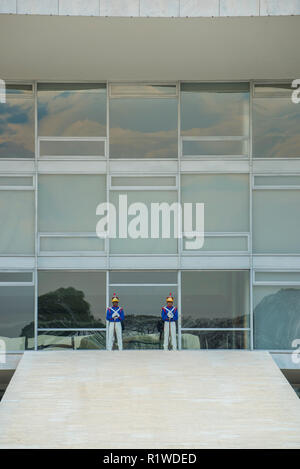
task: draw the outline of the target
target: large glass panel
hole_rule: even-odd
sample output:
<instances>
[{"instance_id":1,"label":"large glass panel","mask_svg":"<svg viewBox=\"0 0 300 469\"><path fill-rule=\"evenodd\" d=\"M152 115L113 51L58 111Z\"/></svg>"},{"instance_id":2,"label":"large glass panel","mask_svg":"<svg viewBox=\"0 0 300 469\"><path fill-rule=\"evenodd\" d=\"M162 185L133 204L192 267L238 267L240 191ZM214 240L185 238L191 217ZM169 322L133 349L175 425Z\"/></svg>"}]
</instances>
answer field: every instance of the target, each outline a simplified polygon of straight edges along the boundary
<instances>
[{"instance_id":1,"label":"large glass panel","mask_svg":"<svg viewBox=\"0 0 300 469\"><path fill-rule=\"evenodd\" d=\"M102 350L106 348L106 331L82 331L84 330L76 331L57 331L39 331L38 336L38 350L56 350L71 349L75 350L86 349L102 349Z\"/></svg>"},{"instance_id":2,"label":"large glass panel","mask_svg":"<svg viewBox=\"0 0 300 469\"><path fill-rule=\"evenodd\" d=\"M240 328L249 327L249 271L190 271L188 272L182 272L182 327L189 328Z\"/></svg>"},{"instance_id":3,"label":"large glass panel","mask_svg":"<svg viewBox=\"0 0 300 469\"><path fill-rule=\"evenodd\" d=\"M253 157L300 157L300 136L299 132L300 120L300 107L291 101L291 90L289 98L262 98L254 99L253 108Z\"/></svg>"},{"instance_id":4,"label":"large glass panel","mask_svg":"<svg viewBox=\"0 0 300 469\"><path fill-rule=\"evenodd\" d=\"M58 141L53 140L49 141L40 141L40 151L39 155L42 157L52 157L56 156L67 157L105 157L105 142L97 140L95 141L85 141L81 140L71 141Z\"/></svg>"},{"instance_id":5,"label":"large glass panel","mask_svg":"<svg viewBox=\"0 0 300 469\"><path fill-rule=\"evenodd\" d=\"M29 348L33 348L32 342L28 342L34 337L34 286L0 286L0 339L5 341L6 351L21 351Z\"/></svg>"},{"instance_id":6,"label":"large glass panel","mask_svg":"<svg viewBox=\"0 0 300 469\"><path fill-rule=\"evenodd\" d=\"M120 299L120 304L123 308L125 313L125 328L123 332L123 345L125 349L158 349L163 347L163 330L161 326L161 309L165 304L166 297L170 291L175 295L175 304L177 301L177 287L171 289L165 286L123 286L116 286L110 287L110 298L115 291Z\"/></svg>"},{"instance_id":7,"label":"large glass panel","mask_svg":"<svg viewBox=\"0 0 300 469\"><path fill-rule=\"evenodd\" d=\"M300 253L300 217L298 216L300 203L300 190L255 190L253 193L253 250L257 253Z\"/></svg>"},{"instance_id":8,"label":"large glass panel","mask_svg":"<svg viewBox=\"0 0 300 469\"><path fill-rule=\"evenodd\" d=\"M34 158L35 145L34 144L34 102L32 89L31 85L8 85L6 87L6 102L0 104L0 157L7 158Z\"/></svg>"},{"instance_id":9,"label":"large glass panel","mask_svg":"<svg viewBox=\"0 0 300 469\"><path fill-rule=\"evenodd\" d=\"M162 220L167 221L167 214L160 213L159 220L160 224L159 229L158 238L151 237L152 230L154 225L151 221L151 204L158 203L158 204L167 203L166 211L172 204L177 202L177 191L129 191L125 194L118 191L110 191L110 202L114 204L117 209L117 214L123 210L119 203L119 195L127 196L128 213L130 210L130 206L135 203L144 204L143 208L140 206L133 206L135 215L128 215L128 223L127 238L123 238L119 237L120 229L119 217L117 217L117 238L110 238L110 251L114 254L168 254L177 253L178 238L174 238L174 212L170 210L170 224L166 223L170 228L170 235L165 232L167 237L163 238L162 225ZM124 231L126 231L124 226L126 222L124 221L121 226ZM144 237L133 238L140 234Z\"/></svg>"},{"instance_id":10,"label":"large glass panel","mask_svg":"<svg viewBox=\"0 0 300 469\"><path fill-rule=\"evenodd\" d=\"M1 228L0 233L0 253L5 255L8 254L34 254L34 233L35 229L34 216L34 195L33 191L24 191L20 190L16 191L10 190L2 190L0 193L0 224Z\"/></svg>"},{"instance_id":11,"label":"large glass panel","mask_svg":"<svg viewBox=\"0 0 300 469\"><path fill-rule=\"evenodd\" d=\"M39 198L38 202L39 224L39 232L96 232L96 225L98 221L96 214L96 208L98 204L106 201L106 177L103 175L39 175Z\"/></svg>"},{"instance_id":12,"label":"large glass panel","mask_svg":"<svg viewBox=\"0 0 300 469\"><path fill-rule=\"evenodd\" d=\"M178 158L178 153L177 116L178 112L177 105L177 98L139 98L118 98L110 100L110 158Z\"/></svg>"},{"instance_id":13,"label":"large glass panel","mask_svg":"<svg viewBox=\"0 0 300 469\"><path fill-rule=\"evenodd\" d=\"M249 83L181 83L181 136L247 136L249 133Z\"/></svg>"},{"instance_id":14,"label":"large glass panel","mask_svg":"<svg viewBox=\"0 0 300 469\"><path fill-rule=\"evenodd\" d=\"M204 228L206 232L247 232L249 229L249 179L247 174L196 174L194 175L183 175L181 178L181 195L182 203L204 203Z\"/></svg>"},{"instance_id":15,"label":"large glass panel","mask_svg":"<svg viewBox=\"0 0 300 469\"><path fill-rule=\"evenodd\" d=\"M186 331L182 331L182 349L246 349L250 347L249 332L247 331L195 331L190 330Z\"/></svg>"},{"instance_id":16,"label":"large glass panel","mask_svg":"<svg viewBox=\"0 0 300 469\"><path fill-rule=\"evenodd\" d=\"M101 328L105 327L106 315L106 276L105 272L79 271L40 271L38 277L38 327L50 329L55 328L95 328Z\"/></svg>"},{"instance_id":17,"label":"large glass panel","mask_svg":"<svg viewBox=\"0 0 300 469\"><path fill-rule=\"evenodd\" d=\"M293 345L293 339L300 339L300 287L295 286L291 287L287 286L254 286L254 340L255 348L272 350L296 349Z\"/></svg>"},{"instance_id":18,"label":"large glass panel","mask_svg":"<svg viewBox=\"0 0 300 469\"><path fill-rule=\"evenodd\" d=\"M38 83L38 132L39 136L62 136L73 137L80 136L85 137L102 136L106 136L106 87L104 84L90 83L81 84L70 83L50 84L44 83Z\"/></svg>"}]
</instances>

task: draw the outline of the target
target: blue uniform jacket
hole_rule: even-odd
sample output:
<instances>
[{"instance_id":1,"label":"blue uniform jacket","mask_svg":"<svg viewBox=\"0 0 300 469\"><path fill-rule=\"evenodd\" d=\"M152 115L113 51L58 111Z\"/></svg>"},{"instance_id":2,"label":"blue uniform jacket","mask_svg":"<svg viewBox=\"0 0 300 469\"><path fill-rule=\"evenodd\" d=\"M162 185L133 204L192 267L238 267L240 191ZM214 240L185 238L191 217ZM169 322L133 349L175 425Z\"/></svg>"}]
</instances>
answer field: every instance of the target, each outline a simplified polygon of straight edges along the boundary
<instances>
[{"instance_id":1,"label":"blue uniform jacket","mask_svg":"<svg viewBox=\"0 0 300 469\"><path fill-rule=\"evenodd\" d=\"M121 307L117 307L113 306L107 309L106 320L108 320L110 322L119 322L124 320L124 312L122 308ZM112 314L115 312L119 312L117 313L121 316L117 318L116 319L112 318Z\"/></svg>"},{"instance_id":2,"label":"blue uniform jacket","mask_svg":"<svg viewBox=\"0 0 300 469\"><path fill-rule=\"evenodd\" d=\"M172 312L174 316L172 317L174 318L170 318L170 321L173 322L178 320L178 312L177 308L173 306L174 307L169 308L166 306L165 305L162 309L161 316L163 321L169 321L168 315L167 317L168 312Z\"/></svg>"}]
</instances>

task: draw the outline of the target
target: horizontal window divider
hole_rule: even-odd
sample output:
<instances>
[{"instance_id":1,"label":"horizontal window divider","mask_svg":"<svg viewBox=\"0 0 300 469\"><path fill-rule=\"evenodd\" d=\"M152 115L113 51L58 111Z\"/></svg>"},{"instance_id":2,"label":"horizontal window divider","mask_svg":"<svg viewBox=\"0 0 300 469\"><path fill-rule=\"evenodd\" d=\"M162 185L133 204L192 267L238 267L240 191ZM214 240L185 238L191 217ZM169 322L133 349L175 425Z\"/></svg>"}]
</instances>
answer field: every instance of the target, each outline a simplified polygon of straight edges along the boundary
<instances>
[{"instance_id":1,"label":"horizontal window divider","mask_svg":"<svg viewBox=\"0 0 300 469\"><path fill-rule=\"evenodd\" d=\"M159 284L153 283L147 283L143 284L139 283L122 283L124 284L117 283L119 284L110 283L109 286L118 288L119 287L125 287L123 286L130 287L147 286L151 287L155 286L154 287L158 286L159 287L178 287L178 284L160 283Z\"/></svg>"},{"instance_id":2,"label":"horizontal window divider","mask_svg":"<svg viewBox=\"0 0 300 469\"><path fill-rule=\"evenodd\" d=\"M96 257L94 256L102 257L106 257L107 255L105 250L99 251L101 250L97 251L39 251L39 252L38 256L43 257L53 257L51 256L58 257L83 257L81 256L87 257L91 256Z\"/></svg>"},{"instance_id":3,"label":"horizontal window divider","mask_svg":"<svg viewBox=\"0 0 300 469\"><path fill-rule=\"evenodd\" d=\"M300 257L300 253L295 253L291 252L287 253L275 253L269 252L257 253L253 251L253 253L252 251L253 257L291 257Z\"/></svg>"},{"instance_id":4,"label":"horizontal window divider","mask_svg":"<svg viewBox=\"0 0 300 469\"><path fill-rule=\"evenodd\" d=\"M37 328L38 333L39 332L43 331L54 332L58 331L67 332L73 331L75 332L84 331L88 332L97 331L106 331L106 328Z\"/></svg>"},{"instance_id":5,"label":"horizontal window divider","mask_svg":"<svg viewBox=\"0 0 300 469\"><path fill-rule=\"evenodd\" d=\"M244 328L185 328L181 327L181 330L184 331L250 331L251 329L250 327Z\"/></svg>"},{"instance_id":6,"label":"horizontal window divider","mask_svg":"<svg viewBox=\"0 0 300 469\"><path fill-rule=\"evenodd\" d=\"M250 250L246 251L205 251L201 252L200 250L182 250L182 256L185 257L193 257L191 256L198 257L229 257L250 256L251 254Z\"/></svg>"},{"instance_id":7,"label":"horizontal window divider","mask_svg":"<svg viewBox=\"0 0 300 469\"><path fill-rule=\"evenodd\" d=\"M255 190L298 190L300 189L300 185L290 186L292 185L288 185L286 186L282 185L268 186L270 185L264 186L257 186L257 185L252 187L254 191Z\"/></svg>"},{"instance_id":8,"label":"horizontal window divider","mask_svg":"<svg viewBox=\"0 0 300 469\"><path fill-rule=\"evenodd\" d=\"M52 233L44 232L39 232L39 236L42 237L68 237L66 238L73 237L89 237L96 238L98 237L96 233L92 232L78 232L74 233L68 232L50 232Z\"/></svg>"},{"instance_id":9,"label":"horizontal window divider","mask_svg":"<svg viewBox=\"0 0 300 469\"><path fill-rule=\"evenodd\" d=\"M58 156L54 156L49 155L45 156L38 157L38 161L78 161L106 161L107 159L106 157L102 155L96 156L91 157L91 156L78 155L72 156ZM81 172L78 174L82 174Z\"/></svg>"},{"instance_id":10,"label":"horizontal window divider","mask_svg":"<svg viewBox=\"0 0 300 469\"><path fill-rule=\"evenodd\" d=\"M177 191L177 186L111 186L110 189L112 191L161 191Z\"/></svg>"},{"instance_id":11,"label":"horizontal window divider","mask_svg":"<svg viewBox=\"0 0 300 469\"><path fill-rule=\"evenodd\" d=\"M215 237L248 237L249 239L250 233L248 232L205 232L203 233L199 232L199 236L200 235ZM188 232L184 232L181 234L185 237Z\"/></svg>"},{"instance_id":12,"label":"horizontal window divider","mask_svg":"<svg viewBox=\"0 0 300 469\"><path fill-rule=\"evenodd\" d=\"M286 282L282 281L264 281L254 280L252 285L263 286L300 286L300 281L290 281Z\"/></svg>"},{"instance_id":13,"label":"horizontal window divider","mask_svg":"<svg viewBox=\"0 0 300 469\"><path fill-rule=\"evenodd\" d=\"M244 141L249 139L249 136L183 136L181 137L183 141Z\"/></svg>"},{"instance_id":14,"label":"horizontal window divider","mask_svg":"<svg viewBox=\"0 0 300 469\"><path fill-rule=\"evenodd\" d=\"M150 253L110 253L110 257L115 257L113 258L122 257L145 257L149 258L154 257L161 257L166 258L170 257L171 258L175 257L179 257L179 256L178 252L172 254L168 254L156 253L158 254L153 253L149 254ZM167 269L165 270L169 270L171 269Z\"/></svg>"},{"instance_id":15,"label":"horizontal window divider","mask_svg":"<svg viewBox=\"0 0 300 469\"><path fill-rule=\"evenodd\" d=\"M30 186L19 186L15 185L11 186L1 186L0 184L0 191L32 191L36 188L35 187L34 185Z\"/></svg>"},{"instance_id":16,"label":"horizontal window divider","mask_svg":"<svg viewBox=\"0 0 300 469\"><path fill-rule=\"evenodd\" d=\"M64 137L46 136L39 136L38 139L40 141L86 141L106 141L107 139L107 137L71 137L62 136Z\"/></svg>"},{"instance_id":17,"label":"horizontal window divider","mask_svg":"<svg viewBox=\"0 0 300 469\"><path fill-rule=\"evenodd\" d=\"M208 161L217 160L229 160L233 161L242 160L249 160L249 156L247 155L183 155L182 153L182 160L210 160Z\"/></svg>"},{"instance_id":18,"label":"horizontal window divider","mask_svg":"<svg viewBox=\"0 0 300 469\"><path fill-rule=\"evenodd\" d=\"M110 158L110 162L134 161L140 162L144 163L148 161L153 162L161 162L178 161L178 157L176 156L172 157L160 158L150 157L152 158L142 158L144 157L136 158ZM114 175L116 174L112 173L110 174ZM158 175L160 174L159 172Z\"/></svg>"},{"instance_id":19,"label":"horizontal window divider","mask_svg":"<svg viewBox=\"0 0 300 469\"><path fill-rule=\"evenodd\" d=\"M263 157L256 156L252 156L252 160L257 161L280 161L291 161L300 160L300 156L298 157L270 157L272 156L268 157L262 156ZM276 172L274 172L274 175L279 174Z\"/></svg>"},{"instance_id":20,"label":"horizontal window divider","mask_svg":"<svg viewBox=\"0 0 300 469\"><path fill-rule=\"evenodd\" d=\"M0 286L33 286L35 285L34 281L30 282L0 282Z\"/></svg>"}]
</instances>

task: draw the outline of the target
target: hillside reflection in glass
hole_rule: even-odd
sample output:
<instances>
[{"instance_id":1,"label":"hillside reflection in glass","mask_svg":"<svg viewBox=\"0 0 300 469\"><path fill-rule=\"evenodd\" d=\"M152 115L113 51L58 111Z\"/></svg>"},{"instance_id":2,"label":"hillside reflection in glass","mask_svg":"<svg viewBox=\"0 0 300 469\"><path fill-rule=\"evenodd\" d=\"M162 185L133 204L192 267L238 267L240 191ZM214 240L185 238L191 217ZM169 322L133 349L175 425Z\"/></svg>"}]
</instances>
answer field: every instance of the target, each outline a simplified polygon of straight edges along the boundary
<instances>
[{"instance_id":1,"label":"hillside reflection in glass","mask_svg":"<svg viewBox=\"0 0 300 469\"><path fill-rule=\"evenodd\" d=\"M261 349L278 350L290 350L293 348L292 341L300 338L300 286L254 286L254 326L255 348Z\"/></svg>"},{"instance_id":2,"label":"hillside reflection in glass","mask_svg":"<svg viewBox=\"0 0 300 469\"><path fill-rule=\"evenodd\" d=\"M71 348L75 349L82 348L97 348L104 349L106 345L105 331L93 330L89 329L105 329L106 275L102 272L64 272L57 272L41 271L39 276L38 319L39 332L38 337L38 349ZM69 329L79 329L74 331Z\"/></svg>"}]
</instances>

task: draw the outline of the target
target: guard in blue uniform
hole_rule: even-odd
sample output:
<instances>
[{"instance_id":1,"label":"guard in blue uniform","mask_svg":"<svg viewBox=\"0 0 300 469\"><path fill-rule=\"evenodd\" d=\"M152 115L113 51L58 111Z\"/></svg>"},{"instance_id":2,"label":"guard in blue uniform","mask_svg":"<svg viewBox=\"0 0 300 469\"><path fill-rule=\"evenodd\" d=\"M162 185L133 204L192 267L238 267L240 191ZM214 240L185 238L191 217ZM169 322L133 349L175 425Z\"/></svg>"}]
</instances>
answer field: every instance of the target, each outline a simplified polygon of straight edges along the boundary
<instances>
[{"instance_id":1,"label":"guard in blue uniform","mask_svg":"<svg viewBox=\"0 0 300 469\"><path fill-rule=\"evenodd\" d=\"M176 322L178 319L178 311L174 304L174 299L171 293L166 299L167 304L162 309L161 316L164 323L164 350L168 350L168 346L169 338L171 338L171 342L172 350L177 350L176 331Z\"/></svg>"},{"instance_id":2,"label":"guard in blue uniform","mask_svg":"<svg viewBox=\"0 0 300 469\"><path fill-rule=\"evenodd\" d=\"M114 339L115 334L116 334L119 351L123 349L122 342L122 325L121 323L124 319L124 313L123 308L119 307L119 300L118 296L114 293L112 299L112 306L107 309L106 317L107 323L108 332L107 337L107 350L112 350Z\"/></svg>"}]
</instances>

